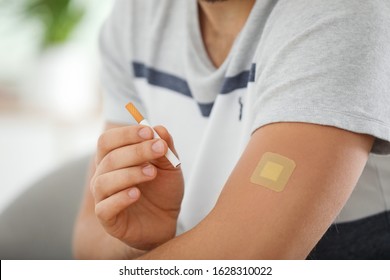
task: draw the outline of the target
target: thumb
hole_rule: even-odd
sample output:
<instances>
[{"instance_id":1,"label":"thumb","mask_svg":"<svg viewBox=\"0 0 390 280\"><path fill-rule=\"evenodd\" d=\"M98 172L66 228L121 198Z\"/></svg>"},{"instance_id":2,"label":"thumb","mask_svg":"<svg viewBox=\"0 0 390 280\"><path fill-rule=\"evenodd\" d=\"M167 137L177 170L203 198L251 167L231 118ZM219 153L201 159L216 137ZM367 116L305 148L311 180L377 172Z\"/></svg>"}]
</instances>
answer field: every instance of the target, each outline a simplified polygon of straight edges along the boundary
<instances>
[{"instance_id":1,"label":"thumb","mask_svg":"<svg viewBox=\"0 0 390 280\"><path fill-rule=\"evenodd\" d=\"M164 140L173 154L172 155L168 156L169 152L163 157L153 162L158 167L165 169L170 169L178 167L180 163L178 159L178 155L176 150L174 146L173 138L172 137L166 128L162 126L158 126L154 127L154 129L159 136L160 136L162 140ZM170 159L167 159L167 155L169 158Z\"/></svg>"}]
</instances>

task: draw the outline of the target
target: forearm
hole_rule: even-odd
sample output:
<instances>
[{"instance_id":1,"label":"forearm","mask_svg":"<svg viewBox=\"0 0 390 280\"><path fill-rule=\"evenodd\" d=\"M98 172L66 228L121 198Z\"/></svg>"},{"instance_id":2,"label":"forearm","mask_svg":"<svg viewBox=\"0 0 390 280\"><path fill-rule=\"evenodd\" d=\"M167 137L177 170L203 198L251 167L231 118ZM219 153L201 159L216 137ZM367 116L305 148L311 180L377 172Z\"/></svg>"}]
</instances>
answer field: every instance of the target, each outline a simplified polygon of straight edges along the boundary
<instances>
[{"instance_id":1,"label":"forearm","mask_svg":"<svg viewBox=\"0 0 390 280\"><path fill-rule=\"evenodd\" d=\"M213 214L204 220L193 229L138 257L137 260L202 260L206 259L210 260L227 259L225 260L242 259L246 260L255 259L287 259L304 260L325 230L325 227L319 232L312 234L302 234L296 227L292 226L286 230L289 234L282 236L284 232L282 225L277 226L273 229L268 229L267 227L257 226L242 220L234 219L230 222L227 214L222 216ZM269 231L275 230L277 232L276 236Z\"/></svg>"},{"instance_id":2,"label":"forearm","mask_svg":"<svg viewBox=\"0 0 390 280\"><path fill-rule=\"evenodd\" d=\"M96 217L79 217L74 230L73 249L74 258L79 259L134 259L144 254L145 251L134 249L128 246L119 240L106 233L98 223Z\"/></svg>"},{"instance_id":3,"label":"forearm","mask_svg":"<svg viewBox=\"0 0 390 280\"><path fill-rule=\"evenodd\" d=\"M203 245L205 244L198 238L202 235L192 230L188 232L183 234L144 254L137 257L137 260L175 260L182 259L186 260L203 259L213 259L212 251L214 248L213 246L209 247Z\"/></svg>"}]
</instances>

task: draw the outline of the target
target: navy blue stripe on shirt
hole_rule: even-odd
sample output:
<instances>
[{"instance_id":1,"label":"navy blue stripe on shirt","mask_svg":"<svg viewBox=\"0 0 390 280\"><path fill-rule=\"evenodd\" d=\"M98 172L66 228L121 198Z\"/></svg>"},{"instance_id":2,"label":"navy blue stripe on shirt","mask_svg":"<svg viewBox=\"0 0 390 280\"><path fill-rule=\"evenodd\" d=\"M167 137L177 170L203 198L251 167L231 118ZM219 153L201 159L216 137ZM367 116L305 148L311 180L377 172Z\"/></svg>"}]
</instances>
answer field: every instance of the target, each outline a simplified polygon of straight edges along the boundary
<instances>
[{"instance_id":1,"label":"navy blue stripe on shirt","mask_svg":"<svg viewBox=\"0 0 390 280\"><path fill-rule=\"evenodd\" d=\"M249 75L249 82L255 82L256 72L256 65L254 62L251 66L250 72Z\"/></svg>"},{"instance_id":2,"label":"navy blue stripe on shirt","mask_svg":"<svg viewBox=\"0 0 390 280\"><path fill-rule=\"evenodd\" d=\"M231 77L226 77L224 80L221 91L222 94L227 94L232 92L238 89L246 88L249 82L254 82L255 78L256 64L252 64L250 70L241 72L235 76Z\"/></svg>"},{"instance_id":3,"label":"navy blue stripe on shirt","mask_svg":"<svg viewBox=\"0 0 390 280\"><path fill-rule=\"evenodd\" d=\"M190 88L186 80L171 74L160 71L146 66L145 64L137 62L133 62L132 64L135 77L138 78L146 78L149 84L160 87L168 89L186 96L192 98L193 98ZM221 94L227 94L232 92L238 89L246 88L249 82L254 82L255 74L255 64L252 64L250 71L244 71L235 76L231 77L226 77L223 82L221 90ZM207 117L210 115L212 108L214 103L198 103L202 116Z\"/></svg>"},{"instance_id":4,"label":"navy blue stripe on shirt","mask_svg":"<svg viewBox=\"0 0 390 280\"><path fill-rule=\"evenodd\" d=\"M166 73L147 67L141 63L133 62L133 68L135 77L140 78L146 78L149 84L157 86L171 90L192 98L192 94L187 82L185 80L171 74Z\"/></svg>"}]
</instances>

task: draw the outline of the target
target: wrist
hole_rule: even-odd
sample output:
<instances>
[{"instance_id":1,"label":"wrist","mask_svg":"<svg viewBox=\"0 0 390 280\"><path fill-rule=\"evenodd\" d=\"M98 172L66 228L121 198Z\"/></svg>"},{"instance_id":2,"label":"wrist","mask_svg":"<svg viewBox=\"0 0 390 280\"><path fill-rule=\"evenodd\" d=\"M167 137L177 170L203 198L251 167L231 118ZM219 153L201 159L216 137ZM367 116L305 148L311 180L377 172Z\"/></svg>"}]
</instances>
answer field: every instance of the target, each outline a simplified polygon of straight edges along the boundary
<instances>
[{"instance_id":1,"label":"wrist","mask_svg":"<svg viewBox=\"0 0 390 280\"><path fill-rule=\"evenodd\" d=\"M133 248L125 244L124 245L122 252L119 254L121 257L121 259L129 260L133 260L138 258L142 256L148 252L148 251L145 250L141 250Z\"/></svg>"}]
</instances>

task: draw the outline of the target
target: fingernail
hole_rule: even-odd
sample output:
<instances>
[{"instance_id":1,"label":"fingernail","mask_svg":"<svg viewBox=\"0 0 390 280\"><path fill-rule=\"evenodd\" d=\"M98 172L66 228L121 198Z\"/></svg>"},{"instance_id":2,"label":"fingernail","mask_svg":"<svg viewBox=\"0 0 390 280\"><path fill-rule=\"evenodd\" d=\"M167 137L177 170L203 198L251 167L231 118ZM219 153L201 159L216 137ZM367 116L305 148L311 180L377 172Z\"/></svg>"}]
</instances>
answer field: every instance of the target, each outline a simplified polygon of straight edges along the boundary
<instances>
[{"instance_id":1,"label":"fingernail","mask_svg":"<svg viewBox=\"0 0 390 280\"><path fill-rule=\"evenodd\" d=\"M151 165L149 165L145 167L142 170L143 174L150 177L154 176L154 167Z\"/></svg>"},{"instance_id":2,"label":"fingernail","mask_svg":"<svg viewBox=\"0 0 390 280\"><path fill-rule=\"evenodd\" d=\"M148 139L151 138L152 134L151 135L151 130L149 128L145 127L141 129L140 129L138 133L139 136L144 139Z\"/></svg>"},{"instance_id":3,"label":"fingernail","mask_svg":"<svg viewBox=\"0 0 390 280\"><path fill-rule=\"evenodd\" d=\"M152 150L157 153L163 153L164 151L164 145L160 139L159 141L155 142L152 146Z\"/></svg>"},{"instance_id":4,"label":"fingernail","mask_svg":"<svg viewBox=\"0 0 390 280\"><path fill-rule=\"evenodd\" d=\"M134 188L132 189L128 192L129 197L133 199L136 199L138 196L138 190Z\"/></svg>"}]
</instances>

